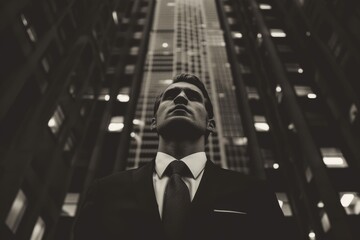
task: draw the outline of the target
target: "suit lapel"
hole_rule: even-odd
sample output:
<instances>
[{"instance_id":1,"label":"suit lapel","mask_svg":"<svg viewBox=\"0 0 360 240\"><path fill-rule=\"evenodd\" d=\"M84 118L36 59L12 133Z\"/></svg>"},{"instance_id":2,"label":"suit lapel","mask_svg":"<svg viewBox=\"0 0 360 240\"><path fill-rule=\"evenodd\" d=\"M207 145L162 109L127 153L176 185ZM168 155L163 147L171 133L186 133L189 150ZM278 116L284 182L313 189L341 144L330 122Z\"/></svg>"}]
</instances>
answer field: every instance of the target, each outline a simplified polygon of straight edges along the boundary
<instances>
[{"instance_id":1,"label":"suit lapel","mask_svg":"<svg viewBox=\"0 0 360 240\"><path fill-rule=\"evenodd\" d=\"M154 191L153 182L153 171L155 162L154 160L149 163L135 171L133 176L134 178L136 196L141 210L143 210L154 222L159 223L161 222L160 216L158 211L158 207Z\"/></svg>"},{"instance_id":2,"label":"suit lapel","mask_svg":"<svg viewBox=\"0 0 360 240\"><path fill-rule=\"evenodd\" d=\"M212 209L213 205L214 202L216 198L216 194L218 191L218 181L216 181L218 174L218 170L216 166L209 160L207 160L205 167L203 176L200 183L199 187L196 193L192 202L193 211L195 214L198 213L202 213L205 211L207 212Z\"/></svg>"}]
</instances>

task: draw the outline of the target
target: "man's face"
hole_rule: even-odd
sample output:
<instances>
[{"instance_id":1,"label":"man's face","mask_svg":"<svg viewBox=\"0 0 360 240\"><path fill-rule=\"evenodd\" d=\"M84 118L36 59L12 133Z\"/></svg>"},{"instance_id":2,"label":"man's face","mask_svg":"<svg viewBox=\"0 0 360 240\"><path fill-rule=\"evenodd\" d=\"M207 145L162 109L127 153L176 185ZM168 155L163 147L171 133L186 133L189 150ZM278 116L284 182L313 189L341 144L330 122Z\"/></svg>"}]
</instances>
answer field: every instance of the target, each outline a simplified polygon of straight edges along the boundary
<instances>
[{"instance_id":1,"label":"man's face","mask_svg":"<svg viewBox=\"0 0 360 240\"><path fill-rule=\"evenodd\" d=\"M156 116L151 126L153 129L156 128L158 133L163 136L167 134L185 134L190 137L192 136L196 137L201 135L205 135L207 129L211 131L213 130L213 120L208 121L208 115L205 106L205 102L206 100L200 89L194 85L186 82L179 82L170 85L164 92L159 105Z\"/></svg>"}]
</instances>

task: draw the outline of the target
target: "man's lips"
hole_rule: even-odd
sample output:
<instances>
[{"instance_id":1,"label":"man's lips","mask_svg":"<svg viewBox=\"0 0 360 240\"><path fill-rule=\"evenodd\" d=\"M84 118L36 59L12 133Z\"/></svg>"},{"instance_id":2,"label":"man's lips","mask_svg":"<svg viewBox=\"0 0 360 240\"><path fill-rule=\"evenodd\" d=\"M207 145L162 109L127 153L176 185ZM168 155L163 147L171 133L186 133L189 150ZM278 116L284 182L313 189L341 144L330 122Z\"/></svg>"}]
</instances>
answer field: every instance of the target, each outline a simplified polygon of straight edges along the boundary
<instances>
[{"instance_id":1,"label":"man's lips","mask_svg":"<svg viewBox=\"0 0 360 240\"><path fill-rule=\"evenodd\" d=\"M186 106L180 105L178 105L174 107L168 112L173 112L177 110L181 110L185 111L189 113L191 113L191 112Z\"/></svg>"}]
</instances>

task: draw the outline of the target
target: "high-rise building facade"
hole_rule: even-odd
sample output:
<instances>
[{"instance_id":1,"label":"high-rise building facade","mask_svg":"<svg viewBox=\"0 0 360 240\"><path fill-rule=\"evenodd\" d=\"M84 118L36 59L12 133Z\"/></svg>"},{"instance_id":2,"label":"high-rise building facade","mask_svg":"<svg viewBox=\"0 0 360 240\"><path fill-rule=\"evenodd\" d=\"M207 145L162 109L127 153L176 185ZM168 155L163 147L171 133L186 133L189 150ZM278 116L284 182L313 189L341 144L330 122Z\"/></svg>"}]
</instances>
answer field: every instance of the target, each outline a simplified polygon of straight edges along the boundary
<instances>
[{"instance_id":1,"label":"high-rise building facade","mask_svg":"<svg viewBox=\"0 0 360 240\"><path fill-rule=\"evenodd\" d=\"M180 73L188 72L196 75L203 80L213 100L214 109L217 126L216 134L210 136L207 145L207 154L212 161L223 167L248 173L248 154L245 145L246 138L243 132L240 115L237 110L235 90L227 55L223 32L220 27L215 1L190 0L186 1L161 0L157 2L144 73L139 101L136 110L135 123L127 165L128 168L138 168L141 164L151 161L157 153L157 133L150 130L150 124L153 117L153 106L158 93L172 82L172 77Z\"/></svg>"},{"instance_id":2,"label":"high-rise building facade","mask_svg":"<svg viewBox=\"0 0 360 240\"><path fill-rule=\"evenodd\" d=\"M105 175L112 172L117 147L121 137L121 124L112 124L112 116L125 116L127 107L133 104L130 99L136 99L136 92L130 92L139 87L141 78L139 74L144 62L153 10L155 1L100 1L66 0L34 1L5 1L0 4L1 85L0 112L1 125L0 130L0 239L70 239L70 230L81 195L94 178Z\"/></svg>"},{"instance_id":3,"label":"high-rise building facade","mask_svg":"<svg viewBox=\"0 0 360 240\"><path fill-rule=\"evenodd\" d=\"M356 71L360 63L360 5L357 1L311 0L101 0L96 1L74 0L8 0L1 4L0 13L0 214L0 239L71 239L71 228L84 192L93 180L116 171L138 167L154 158L157 148L157 134L150 130L154 99L169 84L173 76L184 72L193 73L201 78L209 90L215 109L216 133L210 136L206 149L208 157L219 166L266 179L277 196L293 239L306 240L353 240L359 238L360 210L360 124L358 112L360 91Z\"/></svg>"}]
</instances>

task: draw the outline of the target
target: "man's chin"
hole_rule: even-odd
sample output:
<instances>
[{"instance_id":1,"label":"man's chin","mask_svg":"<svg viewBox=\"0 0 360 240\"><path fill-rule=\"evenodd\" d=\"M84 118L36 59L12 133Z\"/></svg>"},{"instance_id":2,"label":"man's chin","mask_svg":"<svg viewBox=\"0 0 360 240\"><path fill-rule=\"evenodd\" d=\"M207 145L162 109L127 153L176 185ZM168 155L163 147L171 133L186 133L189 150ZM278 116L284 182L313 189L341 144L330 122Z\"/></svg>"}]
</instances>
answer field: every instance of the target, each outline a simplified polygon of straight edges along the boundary
<instances>
[{"instance_id":1,"label":"man's chin","mask_svg":"<svg viewBox=\"0 0 360 240\"><path fill-rule=\"evenodd\" d=\"M173 119L165 124L162 125L157 128L159 135L166 137L174 138L195 138L200 137L200 136L205 134L205 129L200 128L198 125L196 125L192 122L185 118L175 118L177 119Z\"/></svg>"}]
</instances>

